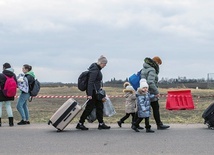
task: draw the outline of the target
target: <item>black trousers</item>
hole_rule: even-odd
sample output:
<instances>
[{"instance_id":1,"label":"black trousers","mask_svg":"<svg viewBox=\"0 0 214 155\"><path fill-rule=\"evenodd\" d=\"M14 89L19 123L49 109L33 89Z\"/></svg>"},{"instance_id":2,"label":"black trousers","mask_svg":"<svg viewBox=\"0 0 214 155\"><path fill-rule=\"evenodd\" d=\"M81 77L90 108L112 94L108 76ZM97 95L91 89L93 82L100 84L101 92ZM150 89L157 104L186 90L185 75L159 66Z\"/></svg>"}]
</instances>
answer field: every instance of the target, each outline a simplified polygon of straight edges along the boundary
<instances>
[{"instance_id":1,"label":"black trousers","mask_svg":"<svg viewBox=\"0 0 214 155\"><path fill-rule=\"evenodd\" d=\"M143 118L139 118L139 117L135 120L137 121L133 124L138 127L142 120L145 119L145 127L146 129L150 129L151 127L150 123L149 122L149 117Z\"/></svg>"},{"instance_id":2,"label":"black trousers","mask_svg":"<svg viewBox=\"0 0 214 155\"><path fill-rule=\"evenodd\" d=\"M135 120L135 113L126 113L126 115L120 119L120 120L123 124L125 120L130 117L131 114L132 118L132 124Z\"/></svg>"},{"instance_id":3,"label":"black trousers","mask_svg":"<svg viewBox=\"0 0 214 155\"><path fill-rule=\"evenodd\" d=\"M162 123L160 117L159 106L159 102L158 101L154 101L150 103L153 110L153 116L157 125L162 125Z\"/></svg>"},{"instance_id":4,"label":"black trousers","mask_svg":"<svg viewBox=\"0 0 214 155\"><path fill-rule=\"evenodd\" d=\"M94 90L92 97L92 99L88 101L87 105L86 105L85 109L82 114L79 121L80 123L84 123L86 118L87 118L87 117L92 111L95 106L96 110L96 116L99 123L103 123L103 105L102 101L97 100L96 93Z\"/></svg>"}]
</instances>

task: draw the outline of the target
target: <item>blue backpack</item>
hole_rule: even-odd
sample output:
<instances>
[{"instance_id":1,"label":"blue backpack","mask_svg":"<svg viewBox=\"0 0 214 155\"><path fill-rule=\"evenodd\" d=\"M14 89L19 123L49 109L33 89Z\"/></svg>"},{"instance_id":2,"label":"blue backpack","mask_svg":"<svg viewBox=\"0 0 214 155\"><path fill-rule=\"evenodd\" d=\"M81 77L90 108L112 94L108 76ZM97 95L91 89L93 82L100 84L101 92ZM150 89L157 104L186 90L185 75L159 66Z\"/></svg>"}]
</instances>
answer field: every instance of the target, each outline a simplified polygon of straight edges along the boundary
<instances>
[{"instance_id":1,"label":"blue backpack","mask_svg":"<svg viewBox=\"0 0 214 155\"><path fill-rule=\"evenodd\" d=\"M129 80L129 82L134 89L137 90L138 89L140 85L141 74L142 68L141 70L136 73L138 74L134 73L134 74L130 76L128 80Z\"/></svg>"}]
</instances>

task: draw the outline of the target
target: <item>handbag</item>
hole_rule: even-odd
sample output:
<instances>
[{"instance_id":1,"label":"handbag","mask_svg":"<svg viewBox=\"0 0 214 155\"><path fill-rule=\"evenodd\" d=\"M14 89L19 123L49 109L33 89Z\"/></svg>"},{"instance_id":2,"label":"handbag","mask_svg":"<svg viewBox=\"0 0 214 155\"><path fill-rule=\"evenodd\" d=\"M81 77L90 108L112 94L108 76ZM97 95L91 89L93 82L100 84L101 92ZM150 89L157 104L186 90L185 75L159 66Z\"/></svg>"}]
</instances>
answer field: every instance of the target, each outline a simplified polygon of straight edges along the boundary
<instances>
[{"instance_id":1,"label":"handbag","mask_svg":"<svg viewBox=\"0 0 214 155\"><path fill-rule=\"evenodd\" d=\"M104 97L105 98L106 97L106 93L105 90L101 89L100 89L96 92L97 100L102 101Z\"/></svg>"}]
</instances>

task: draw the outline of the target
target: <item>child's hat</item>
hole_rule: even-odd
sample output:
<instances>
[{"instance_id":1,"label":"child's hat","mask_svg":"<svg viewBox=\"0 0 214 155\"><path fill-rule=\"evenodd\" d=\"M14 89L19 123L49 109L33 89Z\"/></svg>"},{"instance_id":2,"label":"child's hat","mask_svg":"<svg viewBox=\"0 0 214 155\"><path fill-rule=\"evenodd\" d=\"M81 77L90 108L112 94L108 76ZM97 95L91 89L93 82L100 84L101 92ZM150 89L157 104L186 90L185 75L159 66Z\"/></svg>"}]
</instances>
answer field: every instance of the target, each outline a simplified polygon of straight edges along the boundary
<instances>
[{"instance_id":1,"label":"child's hat","mask_svg":"<svg viewBox=\"0 0 214 155\"><path fill-rule=\"evenodd\" d=\"M129 82L125 82L123 85L124 89L125 88L131 84Z\"/></svg>"},{"instance_id":2,"label":"child's hat","mask_svg":"<svg viewBox=\"0 0 214 155\"><path fill-rule=\"evenodd\" d=\"M126 88L122 91L125 92L131 92L135 91L133 87L130 85L126 86Z\"/></svg>"},{"instance_id":3,"label":"child's hat","mask_svg":"<svg viewBox=\"0 0 214 155\"><path fill-rule=\"evenodd\" d=\"M141 79L140 82L140 88L148 87L147 88L149 87L147 83L146 79Z\"/></svg>"}]
</instances>

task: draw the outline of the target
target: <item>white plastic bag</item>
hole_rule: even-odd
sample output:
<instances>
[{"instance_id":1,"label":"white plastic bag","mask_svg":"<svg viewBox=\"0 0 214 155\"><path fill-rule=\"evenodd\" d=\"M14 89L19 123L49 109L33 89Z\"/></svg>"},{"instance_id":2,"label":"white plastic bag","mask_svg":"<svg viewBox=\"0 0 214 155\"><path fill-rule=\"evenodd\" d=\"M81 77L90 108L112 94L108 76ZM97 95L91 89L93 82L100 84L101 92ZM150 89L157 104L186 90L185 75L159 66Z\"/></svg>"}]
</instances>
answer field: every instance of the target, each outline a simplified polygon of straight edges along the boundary
<instances>
[{"instance_id":1,"label":"white plastic bag","mask_svg":"<svg viewBox=\"0 0 214 155\"><path fill-rule=\"evenodd\" d=\"M109 97L107 96L106 95L106 100L103 104L103 116L106 117L110 117L116 114L116 112L112 103Z\"/></svg>"}]
</instances>

